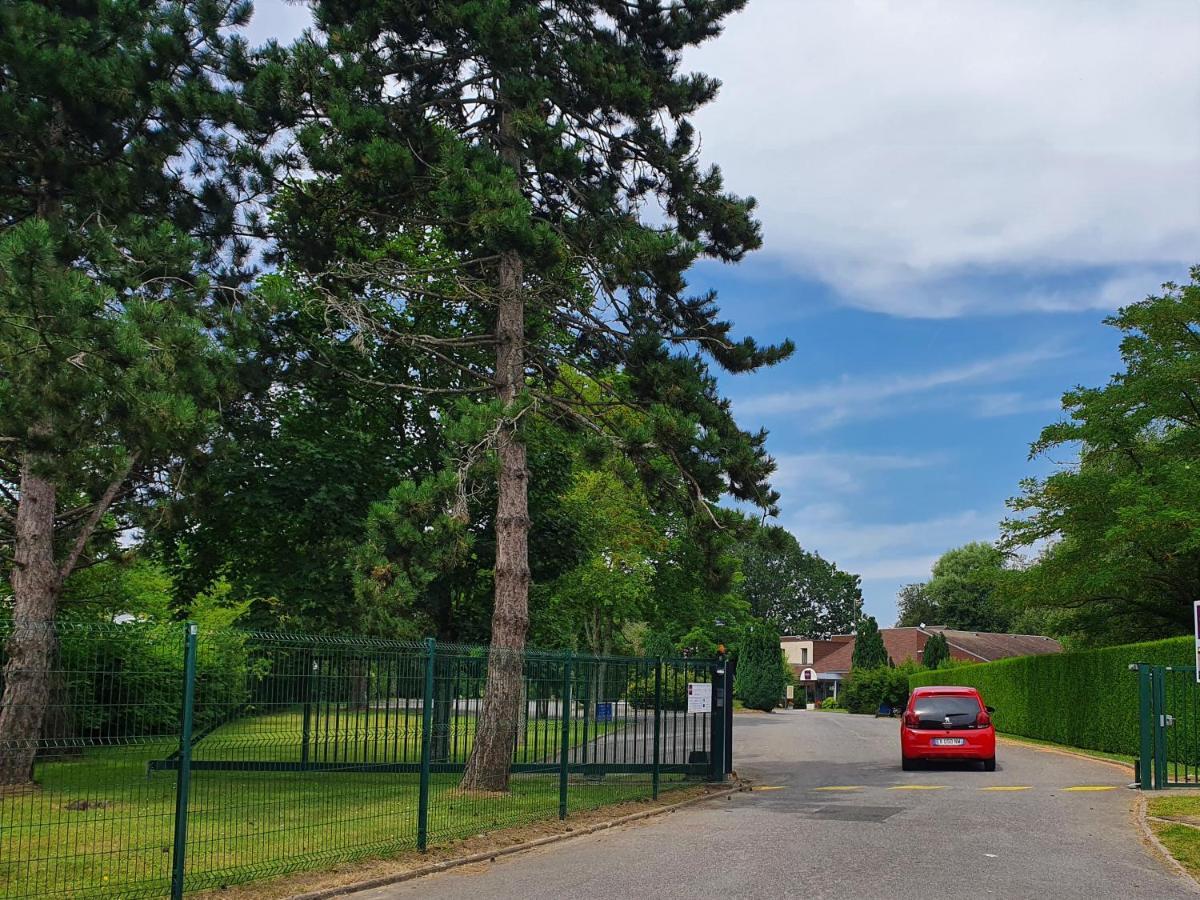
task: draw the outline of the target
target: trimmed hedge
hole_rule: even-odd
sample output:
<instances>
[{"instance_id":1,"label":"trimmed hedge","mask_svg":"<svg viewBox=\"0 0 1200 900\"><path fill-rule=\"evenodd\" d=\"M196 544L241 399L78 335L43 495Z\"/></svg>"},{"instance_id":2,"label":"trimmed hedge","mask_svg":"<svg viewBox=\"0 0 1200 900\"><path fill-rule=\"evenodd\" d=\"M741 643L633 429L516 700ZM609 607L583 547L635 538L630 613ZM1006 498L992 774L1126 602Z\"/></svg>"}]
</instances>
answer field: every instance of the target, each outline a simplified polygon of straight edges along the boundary
<instances>
[{"instance_id":1,"label":"trimmed hedge","mask_svg":"<svg viewBox=\"0 0 1200 900\"><path fill-rule=\"evenodd\" d=\"M1077 747L1137 756L1139 744L1138 678L1128 667L1131 663L1142 662L1163 665L1194 666L1194 641L1190 636L1156 641L1115 646L1095 650L1015 658L957 668L921 672L910 677L910 687L942 684L978 687L985 703L996 708L994 719L999 731Z\"/></svg>"}]
</instances>

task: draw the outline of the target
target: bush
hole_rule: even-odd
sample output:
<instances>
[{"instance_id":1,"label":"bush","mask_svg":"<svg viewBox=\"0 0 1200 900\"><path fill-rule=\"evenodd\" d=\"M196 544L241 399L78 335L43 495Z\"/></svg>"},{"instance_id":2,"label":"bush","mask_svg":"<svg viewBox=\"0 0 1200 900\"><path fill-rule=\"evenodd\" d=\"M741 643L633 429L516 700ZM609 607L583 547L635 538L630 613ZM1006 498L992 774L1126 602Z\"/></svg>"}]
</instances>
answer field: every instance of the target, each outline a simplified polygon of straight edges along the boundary
<instances>
[{"instance_id":1,"label":"bush","mask_svg":"<svg viewBox=\"0 0 1200 900\"><path fill-rule=\"evenodd\" d=\"M687 681L673 674L668 670L664 675L661 682L662 698L662 710L685 710L687 706ZM653 673L647 676L630 680L626 693L627 703L636 709L653 709L655 698L655 681ZM710 676L706 673L702 676L692 672L688 678L700 678L704 681L710 681Z\"/></svg>"},{"instance_id":2,"label":"bush","mask_svg":"<svg viewBox=\"0 0 1200 900\"><path fill-rule=\"evenodd\" d=\"M830 696L820 702L820 708L828 710L837 709L845 709L844 697L840 695L836 698Z\"/></svg>"},{"instance_id":3,"label":"bush","mask_svg":"<svg viewBox=\"0 0 1200 900\"><path fill-rule=\"evenodd\" d=\"M735 695L747 708L768 711L775 709L785 692L786 680L781 662L782 654L778 630L764 622L756 622L748 626L742 638L735 678Z\"/></svg>"},{"instance_id":4,"label":"bush","mask_svg":"<svg viewBox=\"0 0 1200 900\"><path fill-rule=\"evenodd\" d=\"M869 669L853 669L843 684L839 700L851 713L868 714L873 713L883 704L900 709L907 703L910 676L921 668L917 664L907 660L898 667L880 667Z\"/></svg>"},{"instance_id":5,"label":"bush","mask_svg":"<svg viewBox=\"0 0 1200 900\"><path fill-rule=\"evenodd\" d=\"M909 679L912 687L937 684L966 685L978 688L986 704L996 707L994 719L999 731L1081 748L1136 755L1139 747L1139 705L1137 676L1127 668L1131 663L1143 662L1161 665L1194 666L1194 639L1182 637L1156 641L1115 646L1095 650L1016 658L915 674Z\"/></svg>"}]
</instances>

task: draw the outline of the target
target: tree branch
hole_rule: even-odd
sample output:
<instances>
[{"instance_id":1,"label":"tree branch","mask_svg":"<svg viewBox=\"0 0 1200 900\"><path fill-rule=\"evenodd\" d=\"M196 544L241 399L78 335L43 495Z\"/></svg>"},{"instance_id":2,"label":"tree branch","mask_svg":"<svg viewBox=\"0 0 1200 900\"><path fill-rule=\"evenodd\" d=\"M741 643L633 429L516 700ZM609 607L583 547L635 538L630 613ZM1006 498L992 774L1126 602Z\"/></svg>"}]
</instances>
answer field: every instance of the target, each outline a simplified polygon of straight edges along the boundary
<instances>
[{"instance_id":1,"label":"tree branch","mask_svg":"<svg viewBox=\"0 0 1200 900\"><path fill-rule=\"evenodd\" d=\"M73 570L81 554L96 528L101 518L110 506L128 477L139 455L135 451L119 475L110 482L104 493L80 528L72 548L64 559L59 572L60 579L65 580Z\"/></svg>"}]
</instances>

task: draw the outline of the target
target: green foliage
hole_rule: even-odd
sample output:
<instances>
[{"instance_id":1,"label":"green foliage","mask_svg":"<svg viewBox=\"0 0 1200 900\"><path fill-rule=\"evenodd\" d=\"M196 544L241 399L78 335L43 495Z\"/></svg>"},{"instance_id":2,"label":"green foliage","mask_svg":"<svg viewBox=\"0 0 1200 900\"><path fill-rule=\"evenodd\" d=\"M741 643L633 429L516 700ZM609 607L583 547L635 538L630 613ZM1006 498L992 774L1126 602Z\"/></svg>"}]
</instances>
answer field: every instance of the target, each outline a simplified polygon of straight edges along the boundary
<instances>
[{"instance_id":1,"label":"green foliage","mask_svg":"<svg viewBox=\"0 0 1200 900\"><path fill-rule=\"evenodd\" d=\"M940 632L935 632L929 636L925 644L922 656L922 664L928 669L937 669L950 660L950 649L945 635Z\"/></svg>"},{"instance_id":2,"label":"green foliage","mask_svg":"<svg viewBox=\"0 0 1200 900\"><path fill-rule=\"evenodd\" d=\"M765 526L754 523L748 538L739 543L736 552L740 562L741 578L739 590L754 616L770 621L784 633L817 637L849 632L862 615L862 597L859 577L842 571L815 553L803 550L789 531L777 526Z\"/></svg>"},{"instance_id":3,"label":"green foliage","mask_svg":"<svg viewBox=\"0 0 1200 900\"><path fill-rule=\"evenodd\" d=\"M637 709L653 709L655 701L655 681L653 673L646 676L631 678L625 695L630 705ZM687 709L687 682L678 677L664 677L661 684L662 710L681 711ZM694 679L702 677L697 673L692 673L689 677ZM704 681L709 680L708 676L703 676Z\"/></svg>"},{"instance_id":4,"label":"green foliage","mask_svg":"<svg viewBox=\"0 0 1200 900\"><path fill-rule=\"evenodd\" d=\"M868 616L859 622L852 658L852 668L857 669L872 670L888 665L887 653L879 627L874 617Z\"/></svg>"},{"instance_id":5,"label":"green foliage","mask_svg":"<svg viewBox=\"0 0 1200 900\"><path fill-rule=\"evenodd\" d=\"M934 564L930 581L926 583L906 585L898 596L899 615L898 626L941 625L951 629L992 632L1009 632L1014 620L1014 609L1002 599L997 587L1004 574L1006 557L1003 551L988 543L974 542L946 552Z\"/></svg>"},{"instance_id":6,"label":"green foliage","mask_svg":"<svg viewBox=\"0 0 1200 900\"><path fill-rule=\"evenodd\" d=\"M876 712L882 704L894 709L901 708L907 703L910 677L922 667L909 659L897 666L882 666L870 669L854 668L843 682L839 694L842 705L852 713L869 714Z\"/></svg>"},{"instance_id":7,"label":"green foliage","mask_svg":"<svg viewBox=\"0 0 1200 900\"><path fill-rule=\"evenodd\" d=\"M1007 575L1002 587L1022 608L1050 610L1056 632L1081 645L1190 632L1192 602L1200 593L1200 410L1200 267L1196 267L1187 285L1165 284L1162 294L1124 308L1106 322L1120 330L1123 370L1102 388L1076 388L1062 397L1070 419L1047 427L1031 450L1037 456L1082 447L1077 461L1066 458L1050 477L1023 482L1021 496L1009 502L1016 515L1003 523L1005 547L1016 549L1051 544L1032 565Z\"/></svg>"},{"instance_id":8,"label":"green foliage","mask_svg":"<svg viewBox=\"0 0 1200 900\"><path fill-rule=\"evenodd\" d=\"M914 583L903 586L898 593L897 600L898 612L897 627L916 627L924 625L942 624L935 602L929 594L927 583Z\"/></svg>"},{"instance_id":9,"label":"green foliage","mask_svg":"<svg viewBox=\"0 0 1200 900\"><path fill-rule=\"evenodd\" d=\"M910 680L911 687L933 684L958 684L978 687L985 703L996 708L995 721L999 731L1089 749L1137 755L1139 744L1139 707L1137 674L1127 669L1134 662L1182 666L1195 665L1195 647L1191 637L1115 646L1094 650L1015 658L914 674Z\"/></svg>"},{"instance_id":10,"label":"green foliage","mask_svg":"<svg viewBox=\"0 0 1200 900\"><path fill-rule=\"evenodd\" d=\"M755 622L746 628L740 640L734 688L735 695L748 708L769 711L775 709L785 692L786 682L780 661L782 656L778 630L766 622Z\"/></svg>"}]
</instances>

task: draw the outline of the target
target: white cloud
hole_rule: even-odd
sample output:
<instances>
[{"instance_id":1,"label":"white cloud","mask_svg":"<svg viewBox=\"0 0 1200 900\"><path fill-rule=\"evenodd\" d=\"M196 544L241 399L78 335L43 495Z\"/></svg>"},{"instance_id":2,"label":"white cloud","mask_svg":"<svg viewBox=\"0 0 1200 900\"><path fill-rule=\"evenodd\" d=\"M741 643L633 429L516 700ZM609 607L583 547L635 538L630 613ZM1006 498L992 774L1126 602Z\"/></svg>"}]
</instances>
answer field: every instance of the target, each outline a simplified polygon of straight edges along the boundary
<instances>
[{"instance_id":1,"label":"white cloud","mask_svg":"<svg viewBox=\"0 0 1200 900\"><path fill-rule=\"evenodd\" d=\"M722 95L699 115L705 157L722 165L731 189L759 197L769 255L830 284L848 304L900 315L949 316L981 311L1107 308L1139 298L1167 278L1181 278L1200 245L1200 33L1200 6L1189 0L1125 2L1047 3L1037 0L808 0L757 0L730 20L724 35L691 54L689 64L724 80ZM1089 271L1089 283L1070 289L1050 286L1054 277ZM986 282L1015 274L1039 276L1003 293Z\"/></svg>"},{"instance_id":2,"label":"white cloud","mask_svg":"<svg viewBox=\"0 0 1200 900\"><path fill-rule=\"evenodd\" d=\"M777 469L771 480L774 487L786 493L791 502L803 501L810 496L826 496L830 494L855 494L864 490L871 476L883 472L892 472L929 467L944 460L943 456L925 455L883 454L826 451L822 452L788 453L774 455Z\"/></svg>"},{"instance_id":3,"label":"white cloud","mask_svg":"<svg viewBox=\"0 0 1200 900\"><path fill-rule=\"evenodd\" d=\"M972 401L973 413L977 418L993 418L1033 412L1052 412L1061 411L1061 401L1055 398L1032 398L1017 392L1000 392L980 395Z\"/></svg>"},{"instance_id":4,"label":"white cloud","mask_svg":"<svg viewBox=\"0 0 1200 900\"><path fill-rule=\"evenodd\" d=\"M1022 377L1042 363L1065 355L1061 349L1048 345L913 374L893 373L870 377L844 377L837 381L814 385L798 385L792 390L744 398L735 404L737 415L747 417L801 413L812 413L811 427L828 428L849 420L872 417L885 412L896 413L903 408L897 401L962 385L1000 383Z\"/></svg>"},{"instance_id":5,"label":"white cloud","mask_svg":"<svg viewBox=\"0 0 1200 900\"><path fill-rule=\"evenodd\" d=\"M861 522L850 508L838 503L820 503L801 507L781 517L780 523L795 535L801 546L819 553L845 570L862 576L864 580L887 580L902 582L928 579L933 562L948 549L973 541L991 541L997 539L1002 510L967 510L946 515L908 521Z\"/></svg>"}]
</instances>

